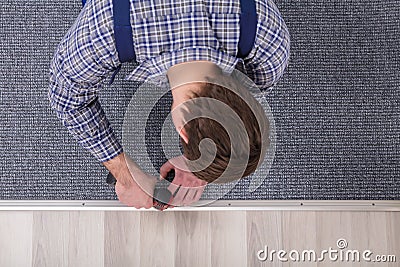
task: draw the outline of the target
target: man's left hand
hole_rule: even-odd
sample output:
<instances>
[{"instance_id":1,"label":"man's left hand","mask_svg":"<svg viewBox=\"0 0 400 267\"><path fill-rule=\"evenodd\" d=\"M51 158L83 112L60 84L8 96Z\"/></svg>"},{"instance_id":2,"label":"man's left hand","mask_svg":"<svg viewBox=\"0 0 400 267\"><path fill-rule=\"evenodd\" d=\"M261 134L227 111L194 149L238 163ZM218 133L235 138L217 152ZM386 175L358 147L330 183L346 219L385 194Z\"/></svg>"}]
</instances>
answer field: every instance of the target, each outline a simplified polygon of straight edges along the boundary
<instances>
[{"instance_id":1,"label":"man's left hand","mask_svg":"<svg viewBox=\"0 0 400 267\"><path fill-rule=\"evenodd\" d=\"M175 177L173 181L169 186L168 189L172 194L181 186L174 199L171 204L174 206L186 206L196 202L199 200L207 184L207 182L199 179L192 173L188 170L184 156L180 156L171 159L162 165L160 170L161 180L166 178L168 173L173 169L175 170Z\"/></svg>"}]
</instances>

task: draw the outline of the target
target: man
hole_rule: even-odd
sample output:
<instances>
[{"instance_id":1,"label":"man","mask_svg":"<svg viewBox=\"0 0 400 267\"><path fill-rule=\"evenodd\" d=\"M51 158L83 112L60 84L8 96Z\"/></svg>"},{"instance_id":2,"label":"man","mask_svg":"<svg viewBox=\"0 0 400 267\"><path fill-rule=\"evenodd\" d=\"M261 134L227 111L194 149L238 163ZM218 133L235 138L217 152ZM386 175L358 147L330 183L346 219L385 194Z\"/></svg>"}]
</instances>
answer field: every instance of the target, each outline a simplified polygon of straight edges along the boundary
<instances>
[{"instance_id":1,"label":"man","mask_svg":"<svg viewBox=\"0 0 400 267\"><path fill-rule=\"evenodd\" d=\"M257 31L253 47L243 59L238 57L238 45L240 34L241 5L239 0L214 1L188 0L165 1L149 0L131 1L131 23L136 60L140 64L126 79L142 82L164 75L168 80L173 94L173 115L174 123L183 141L184 155L193 162L199 155L198 145L203 137L207 137L209 133L201 134L210 121L206 122L199 120L185 121L184 116L180 110L187 100L222 95L219 101L229 104L234 97L220 86L214 86L205 79L213 73L230 73L236 68L247 74L261 90L265 90L272 87L283 74L287 64L289 55L289 34L285 24L272 0L255 0L257 15ZM121 65L116 48L113 24L113 0L89 0L76 20L59 45L50 68L50 85L49 98L52 106L63 123L85 149L90 151L117 179L116 192L121 202L137 208L148 208L152 206L152 194L155 181L125 155L120 144L116 138L100 105L97 95L106 77ZM198 200L206 183L216 180L221 174L233 151L227 150L225 142L216 140L216 161L208 169L192 167L187 168L188 162L182 157L172 159L161 167L160 174L164 177L173 167L177 173L173 183L187 187L176 196L176 204L186 205ZM260 128L250 110L238 112L245 115L242 119L252 122L245 127L249 135L250 151L247 155L249 159L241 176L245 176L254 171L262 157L259 145ZM225 136L218 139L227 139L220 128L217 132ZM194 72L198 77L189 78ZM243 106L238 99L234 101ZM192 112L186 108L187 113Z\"/></svg>"}]
</instances>

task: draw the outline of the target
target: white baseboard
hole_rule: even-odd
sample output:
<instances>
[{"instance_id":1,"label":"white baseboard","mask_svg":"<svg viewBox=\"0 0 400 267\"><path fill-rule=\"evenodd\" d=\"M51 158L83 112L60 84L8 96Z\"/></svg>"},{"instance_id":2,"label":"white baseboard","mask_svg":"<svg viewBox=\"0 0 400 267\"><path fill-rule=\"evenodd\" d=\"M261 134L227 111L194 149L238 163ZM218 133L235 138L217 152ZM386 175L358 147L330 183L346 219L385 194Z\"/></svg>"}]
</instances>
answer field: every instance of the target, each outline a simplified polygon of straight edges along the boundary
<instances>
[{"instance_id":1,"label":"white baseboard","mask_svg":"<svg viewBox=\"0 0 400 267\"><path fill-rule=\"evenodd\" d=\"M370 200L360 201L357 200L353 201L337 201L325 200L327 201L301 200L218 200L211 203L207 201L201 201L197 202L195 207L176 207L172 209L167 209L166 212L181 211L199 211L238 210L266 210L299 211L303 210L316 211L400 211L400 201L384 201L380 200L374 201ZM127 207L119 202L111 200L109 201L36 201L4 201L0 200L0 211L54 211L146 211L157 211L154 208L146 210Z\"/></svg>"}]
</instances>

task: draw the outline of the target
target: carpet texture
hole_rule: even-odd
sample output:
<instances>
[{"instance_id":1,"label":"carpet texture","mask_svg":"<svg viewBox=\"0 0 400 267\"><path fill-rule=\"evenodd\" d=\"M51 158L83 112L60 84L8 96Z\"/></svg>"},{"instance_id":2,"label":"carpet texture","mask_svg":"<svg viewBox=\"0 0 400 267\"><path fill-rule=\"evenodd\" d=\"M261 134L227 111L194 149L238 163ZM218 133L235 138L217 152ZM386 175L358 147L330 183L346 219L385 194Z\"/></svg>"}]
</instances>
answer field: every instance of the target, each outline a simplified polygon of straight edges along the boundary
<instances>
[{"instance_id":1,"label":"carpet texture","mask_svg":"<svg viewBox=\"0 0 400 267\"><path fill-rule=\"evenodd\" d=\"M268 97L275 119L277 134L276 156L270 174L254 193L246 192L246 181L241 182L222 199L261 200L292 200L296 199L317 200L400 200L400 194L400 55L400 1L392 0L374 1L370 0L288 1L276 1L291 33L291 58L287 72ZM88 153L79 146L62 126L51 109L47 98L48 84L48 67L56 47L79 13L81 1L73 0L48 1L4 0L0 4L0 200L107 200L116 199L116 194L104 183L107 171ZM112 86L106 86L101 93L100 100L120 139L124 111L138 86L122 79L133 67L126 64ZM149 129L149 151L156 138ZM155 166L164 160L161 156L154 156Z\"/></svg>"}]
</instances>

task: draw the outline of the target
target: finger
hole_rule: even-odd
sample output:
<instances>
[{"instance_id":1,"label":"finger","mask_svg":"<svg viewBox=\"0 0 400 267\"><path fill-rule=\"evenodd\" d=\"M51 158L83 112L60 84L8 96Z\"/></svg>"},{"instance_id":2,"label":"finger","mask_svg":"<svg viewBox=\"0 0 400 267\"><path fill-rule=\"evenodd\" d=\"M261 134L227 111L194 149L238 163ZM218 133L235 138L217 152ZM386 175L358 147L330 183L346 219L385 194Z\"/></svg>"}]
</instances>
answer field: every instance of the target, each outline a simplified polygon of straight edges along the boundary
<instances>
[{"instance_id":1,"label":"finger","mask_svg":"<svg viewBox=\"0 0 400 267\"><path fill-rule=\"evenodd\" d=\"M172 194L174 194L179 187L180 186L178 186L175 184L171 183L167 188L171 193Z\"/></svg>"},{"instance_id":2,"label":"finger","mask_svg":"<svg viewBox=\"0 0 400 267\"><path fill-rule=\"evenodd\" d=\"M204 191L207 185L208 184L199 184L196 182L197 183L193 183L190 185L190 189L194 190L198 190L202 192Z\"/></svg>"},{"instance_id":3,"label":"finger","mask_svg":"<svg viewBox=\"0 0 400 267\"><path fill-rule=\"evenodd\" d=\"M160 177L161 179L165 179L170 171L173 169L174 169L174 167L170 161L165 162L161 167L160 170Z\"/></svg>"},{"instance_id":4,"label":"finger","mask_svg":"<svg viewBox=\"0 0 400 267\"><path fill-rule=\"evenodd\" d=\"M173 199L171 204L174 206L182 206L184 205L183 202L184 197L187 195L188 189L188 188L181 187L176 195ZM174 190L173 192L175 192Z\"/></svg>"},{"instance_id":5,"label":"finger","mask_svg":"<svg viewBox=\"0 0 400 267\"><path fill-rule=\"evenodd\" d=\"M202 187L203 188L208 184L207 182L196 177L195 177L192 183L193 183L193 187L197 187L198 188Z\"/></svg>"},{"instance_id":6,"label":"finger","mask_svg":"<svg viewBox=\"0 0 400 267\"><path fill-rule=\"evenodd\" d=\"M145 206L146 209L149 209L153 207L153 201L151 200L150 202L149 200Z\"/></svg>"},{"instance_id":7,"label":"finger","mask_svg":"<svg viewBox=\"0 0 400 267\"><path fill-rule=\"evenodd\" d=\"M200 186L204 188L208 183L207 181L201 180L199 179L200 182L199 183Z\"/></svg>"},{"instance_id":8,"label":"finger","mask_svg":"<svg viewBox=\"0 0 400 267\"><path fill-rule=\"evenodd\" d=\"M173 194L180 186L182 188L179 190L188 190L197 189L203 191L204 191L205 187L207 184L202 183L202 185L199 185L199 182L195 181L191 181L185 177L181 175L176 175L172 183L168 186L168 190Z\"/></svg>"},{"instance_id":9,"label":"finger","mask_svg":"<svg viewBox=\"0 0 400 267\"><path fill-rule=\"evenodd\" d=\"M115 189L116 195L117 193L118 198L120 198L121 193L123 189L123 185L121 183L117 182L114 189Z\"/></svg>"},{"instance_id":10,"label":"finger","mask_svg":"<svg viewBox=\"0 0 400 267\"><path fill-rule=\"evenodd\" d=\"M191 189L189 190L188 190L186 195L183 200L183 204L186 206L191 204L195 202L196 202L195 196L197 195L197 190L195 189Z\"/></svg>"},{"instance_id":11,"label":"finger","mask_svg":"<svg viewBox=\"0 0 400 267\"><path fill-rule=\"evenodd\" d=\"M199 200L205 188L206 184L202 183L204 182L198 182L202 180L197 180L191 184L191 189L188 191L190 191L186 196L183 202L186 204L184 205L189 205Z\"/></svg>"},{"instance_id":12,"label":"finger","mask_svg":"<svg viewBox=\"0 0 400 267\"><path fill-rule=\"evenodd\" d=\"M191 197L190 203L187 204L189 205L193 204L195 203L199 201L200 201L201 198L205 188L204 187L193 191L194 193Z\"/></svg>"},{"instance_id":13,"label":"finger","mask_svg":"<svg viewBox=\"0 0 400 267\"><path fill-rule=\"evenodd\" d=\"M202 192L203 191L198 190L194 192L196 193L195 194L193 198L194 198L196 202L201 198Z\"/></svg>"}]
</instances>

